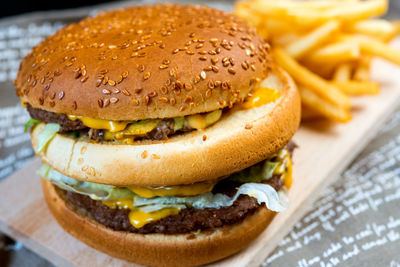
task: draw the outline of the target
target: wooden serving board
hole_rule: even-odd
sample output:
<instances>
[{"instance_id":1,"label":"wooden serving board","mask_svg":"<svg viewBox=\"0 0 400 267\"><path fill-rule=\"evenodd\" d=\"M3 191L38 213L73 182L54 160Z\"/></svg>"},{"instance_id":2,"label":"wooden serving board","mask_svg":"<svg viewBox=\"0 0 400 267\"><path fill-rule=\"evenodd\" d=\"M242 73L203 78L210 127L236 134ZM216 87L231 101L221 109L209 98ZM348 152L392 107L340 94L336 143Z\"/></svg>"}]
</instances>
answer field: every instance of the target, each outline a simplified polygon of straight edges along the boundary
<instances>
[{"instance_id":1,"label":"wooden serving board","mask_svg":"<svg viewBox=\"0 0 400 267\"><path fill-rule=\"evenodd\" d=\"M295 153L294 160L294 183L289 194L291 204L288 210L277 215L267 229L248 247L239 253L219 262L212 264L214 266L256 266L260 264L305 213L312 202L316 200L319 195L350 163L377 132L388 117L400 103L400 68L385 62L376 60L372 68L374 80L381 82L382 88L380 95L372 97L363 97L354 99L355 108L353 120L346 124L335 124L327 122L308 124L303 124L293 139L299 146ZM27 247L59 266L109 266L118 267L132 264L108 256L93 249L78 241L67 234L60 228L52 217L43 199L39 179L35 173L41 162L36 158L25 167L0 183L0 230L23 243Z\"/></svg>"}]
</instances>

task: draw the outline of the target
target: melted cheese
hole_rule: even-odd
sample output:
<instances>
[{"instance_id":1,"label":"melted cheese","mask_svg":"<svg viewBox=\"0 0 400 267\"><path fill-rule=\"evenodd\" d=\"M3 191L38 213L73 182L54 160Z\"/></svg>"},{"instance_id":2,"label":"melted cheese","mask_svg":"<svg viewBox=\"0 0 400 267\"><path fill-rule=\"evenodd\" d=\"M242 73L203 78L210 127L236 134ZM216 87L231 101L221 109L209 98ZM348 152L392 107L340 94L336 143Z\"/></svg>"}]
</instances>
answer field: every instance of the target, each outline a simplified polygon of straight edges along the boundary
<instances>
[{"instance_id":1,"label":"melted cheese","mask_svg":"<svg viewBox=\"0 0 400 267\"><path fill-rule=\"evenodd\" d=\"M165 186L155 187L129 187L130 190L136 194L142 197L149 198L160 196L193 196L202 194L211 191L216 183L216 180L211 182L207 182L188 185Z\"/></svg>"},{"instance_id":2,"label":"melted cheese","mask_svg":"<svg viewBox=\"0 0 400 267\"><path fill-rule=\"evenodd\" d=\"M130 211L128 216L131 224L136 228L140 228L149 223L163 218L168 216L178 214L180 209L174 208L166 208L156 211L147 213L140 210L134 207L133 206L133 199L121 199L119 200L114 200L102 201L103 204L111 208L129 209Z\"/></svg>"},{"instance_id":3,"label":"melted cheese","mask_svg":"<svg viewBox=\"0 0 400 267\"><path fill-rule=\"evenodd\" d=\"M246 100L242 105L243 108L250 108L259 107L259 106L273 102L280 98L281 96L280 92L276 89L274 89L266 87L258 87L250 97L246 99Z\"/></svg>"},{"instance_id":4,"label":"melted cheese","mask_svg":"<svg viewBox=\"0 0 400 267\"><path fill-rule=\"evenodd\" d=\"M276 169L275 168L274 174L282 175L282 179L284 180L284 184L287 189L291 189L290 188L292 184L292 162L289 151L287 149L283 149L278 153L277 157L280 164Z\"/></svg>"},{"instance_id":5,"label":"melted cheese","mask_svg":"<svg viewBox=\"0 0 400 267\"><path fill-rule=\"evenodd\" d=\"M132 225L136 228L140 228L144 226L146 224L163 218L168 216L177 214L179 213L179 209L175 208L166 208L153 212L147 213L142 211L138 209L131 210L129 214L129 219Z\"/></svg>"},{"instance_id":6,"label":"melted cheese","mask_svg":"<svg viewBox=\"0 0 400 267\"><path fill-rule=\"evenodd\" d=\"M24 99L20 99L21 106L24 108L27 108L27 104L22 100Z\"/></svg>"},{"instance_id":7,"label":"melted cheese","mask_svg":"<svg viewBox=\"0 0 400 267\"><path fill-rule=\"evenodd\" d=\"M100 119L96 119L87 117L71 115L67 115L70 120L74 120L78 119L81 120L84 125L90 128L97 129L102 129L107 130L111 132L118 132L124 130L130 122L128 121L113 121Z\"/></svg>"}]
</instances>

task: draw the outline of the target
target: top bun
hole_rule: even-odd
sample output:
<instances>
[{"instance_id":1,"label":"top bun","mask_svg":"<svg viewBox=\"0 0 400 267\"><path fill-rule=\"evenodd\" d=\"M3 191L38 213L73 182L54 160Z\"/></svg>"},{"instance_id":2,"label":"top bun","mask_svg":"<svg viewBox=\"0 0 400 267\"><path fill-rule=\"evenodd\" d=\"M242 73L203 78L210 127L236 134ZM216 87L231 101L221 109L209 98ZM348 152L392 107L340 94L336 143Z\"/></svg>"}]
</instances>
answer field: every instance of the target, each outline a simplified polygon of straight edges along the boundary
<instances>
[{"instance_id":1,"label":"top bun","mask_svg":"<svg viewBox=\"0 0 400 267\"><path fill-rule=\"evenodd\" d=\"M102 13L62 29L42 42L22 61L15 85L22 101L34 107L53 112L111 120L137 120L151 118L169 118L210 111L229 106L245 98L257 82L264 80L270 69L269 45L243 21L231 14L206 7L166 4L162 5L134 7Z\"/></svg>"}]
</instances>

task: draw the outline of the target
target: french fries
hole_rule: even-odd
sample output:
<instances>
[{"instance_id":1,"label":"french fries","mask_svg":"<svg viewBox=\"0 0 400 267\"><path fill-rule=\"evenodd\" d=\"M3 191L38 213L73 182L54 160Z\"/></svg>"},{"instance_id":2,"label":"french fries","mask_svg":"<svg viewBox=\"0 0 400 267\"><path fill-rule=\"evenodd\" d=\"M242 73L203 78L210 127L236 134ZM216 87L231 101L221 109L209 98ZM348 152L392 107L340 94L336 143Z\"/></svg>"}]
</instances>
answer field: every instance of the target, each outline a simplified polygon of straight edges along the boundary
<instances>
[{"instance_id":1,"label":"french fries","mask_svg":"<svg viewBox=\"0 0 400 267\"><path fill-rule=\"evenodd\" d=\"M291 56L295 58L299 58L308 52L317 47L321 44L325 42L333 33L339 29L340 23L336 21L331 21L324 24L308 34L297 40L288 45L285 49Z\"/></svg>"},{"instance_id":2,"label":"french fries","mask_svg":"<svg viewBox=\"0 0 400 267\"><path fill-rule=\"evenodd\" d=\"M364 95L373 95L379 93L380 85L370 80L370 67L372 58L379 57L400 65L400 51L391 47L388 43L400 34L400 21L391 22L377 17L386 13L388 6L388 0L245 0L237 3L235 7L235 13L257 28L258 32L272 44L272 53L274 60L292 76L298 85L302 100L302 105L305 109L302 116L309 119L323 116L336 122L345 122L351 119L351 104L350 97Z\"/></svg>"},{"instance_id":3,"label":"french fries","mask_svg":"<svg viewBox=\"0 0 400 267\"><path fill-rule=\"evenodd\" d=\"M278 64L288 71L291 76L300 84L309 87L307 88L312 88L314 92L320 95L326 99L333 104L345 109L349 109L350 105L350 101L349 98L333 85L311 72L306 68L300 65L281 48L277 48L273 50L273 54L274 58Z\"/></svg>"}]
</instances>

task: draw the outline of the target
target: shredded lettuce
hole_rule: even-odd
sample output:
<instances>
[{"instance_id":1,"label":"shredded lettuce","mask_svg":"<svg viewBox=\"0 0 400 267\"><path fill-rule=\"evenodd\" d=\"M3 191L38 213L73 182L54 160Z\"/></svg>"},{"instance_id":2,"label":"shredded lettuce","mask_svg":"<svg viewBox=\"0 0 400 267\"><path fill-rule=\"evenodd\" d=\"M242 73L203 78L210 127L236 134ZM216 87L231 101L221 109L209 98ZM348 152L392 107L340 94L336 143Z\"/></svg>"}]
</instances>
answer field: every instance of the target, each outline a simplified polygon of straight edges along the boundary
<instances>
[{"instance_id":1,"label":"shredded lettuce","mask_svg":"<svg viewBox=\"0 0 400 267\"><path fill-rule=\"evenodd\" d=\"M40 123L40 122L41 121L37 120L31 118L25 123L24 127L24 131L27 132L28 128L32 126L34 126Z\"/></svg>"},{"instance_id":2,"label":"shredded lettuce","mask_svg":"<svg viewBox=\"0 0 400 267\"><path fill-rule=\"evenodd\" d=\"M213 208L217 208L231 206L241 194L251 196L257 199L259 204L265 203L267 208L273 211L279 212L285 210L287 207L287 202L280 200L280 197L273 187L267 184L255 183L246 183L241 185L235 195L231 197L220 193L216 194L209 192L196 196L190 197L175 197L171 196L165 197L143 198L136 195L134 197L133 206L138 207L157 205L180 205L184 204L198 209Z\"/></svg>"},{"instance_id":3,"label":"shredded lettuce","mask_svg":"<svg viewBox=\"0 0 400 267\"><path fill-rule=\"evenodd\" d=\"M176 117L178 118L174 118L174 131L176 131L181 130L184 126L184 121L185 121L184 117Z\"/></svg>"},{"instance_id":4,"label":"shredded lettuce","mask_svg":"<svg viewBox=\"0 0 400 267\"><path fill-rule=\"evenodd\" d=\"M281 164L280 162L276 162L270 161L267 160L259 163L239 172L233 174L228 178L231 180L236 182L245 183L258 183L264 180L266 180L270 179L273 175L273 174L277 167Z\"/></svg>"},{"instance_id":5,"label":"shredded lettuce","mask_svg":"<svg viewBox=\"0 0 400 267\"><path fill-rule=\"evenodd\" d=\"M215 194L208 192L197 196L179 197L170 196L147 198L141 197L135 194L127 188L80 181L66 176L52 169L48 165L44 165L39 169L38 174L44 178L48 179L61 188L67 190L86 195L95 200L111 200L129 198L133 198L133 206L145 212L151 212L165 208L173 208L183 209L189 206L197 209L216 208L231 206L237 199L241 195L248 195L257 199L259 204L265 203L266 207L271 210L277 212L284 211L288 206L288 199L283 191L278 193L274 188L267 184L252 182L246 182L241 185L235 195L232 197L219 193ZM269 162L267 161L247 169L243 174L240 172L235 174L238 180L243 181L257 181L267 179L272 176L272 174L279 163Z\"/></svg>"},{"instance_id":6,"label":"shredded lettuce","mask_svg":"<svg viewBox=\"0 0 400 267\"><path fill-rule=\"evenodd\" d=\"M108 200L113 200L127 198L132 198L134 194L130 190L126 188L100 184L82 181L77 180L64 175L50 168L47 164L43 164L37 172L37 174L45 179L51 180L54 184L63 189L66 190L81 194L86 195L95 200L99 200L103 201Z\"/></svg>"},{"instance_id":7,"label":"shredded lettuce","mask_svg":"<svg viewBox=\"0 0 400 267\"><path fill-rule=\"evenodd\" d=\"M45 126L39 134L38 133L37 140L37 144L36 149L35 147L37 153L41 153L47 146L50 141L54 138L56 134L59 130L61 125L53 123L49 123L45 125Z\"/></svg>"}]
</instances>

